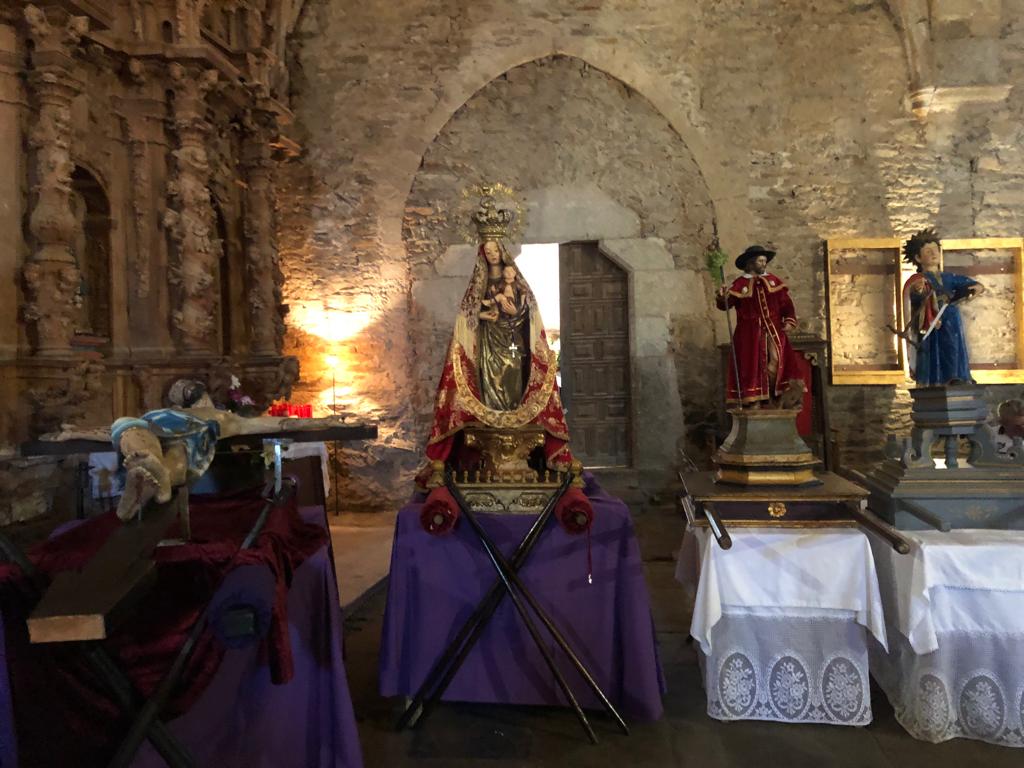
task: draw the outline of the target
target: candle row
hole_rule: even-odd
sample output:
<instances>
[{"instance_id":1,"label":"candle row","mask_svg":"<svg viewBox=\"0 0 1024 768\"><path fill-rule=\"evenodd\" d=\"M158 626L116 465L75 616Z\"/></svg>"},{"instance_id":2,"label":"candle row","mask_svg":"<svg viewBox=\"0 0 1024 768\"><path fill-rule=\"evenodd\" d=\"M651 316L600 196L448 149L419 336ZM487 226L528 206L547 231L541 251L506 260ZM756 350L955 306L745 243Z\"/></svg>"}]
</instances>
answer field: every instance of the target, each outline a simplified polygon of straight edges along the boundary
<instances>
[{"instance_id":1,"label":"candle row","mask_svg":"<svg viewBox=\"0 0 1024 768\"><path fill-rule=\"evenodd\" d=\"M312 404L292 404L284 402L282 403L275 403L270 406L268 410L268 416L288 417L312 418Z\"/></svg>"}]
</instances>

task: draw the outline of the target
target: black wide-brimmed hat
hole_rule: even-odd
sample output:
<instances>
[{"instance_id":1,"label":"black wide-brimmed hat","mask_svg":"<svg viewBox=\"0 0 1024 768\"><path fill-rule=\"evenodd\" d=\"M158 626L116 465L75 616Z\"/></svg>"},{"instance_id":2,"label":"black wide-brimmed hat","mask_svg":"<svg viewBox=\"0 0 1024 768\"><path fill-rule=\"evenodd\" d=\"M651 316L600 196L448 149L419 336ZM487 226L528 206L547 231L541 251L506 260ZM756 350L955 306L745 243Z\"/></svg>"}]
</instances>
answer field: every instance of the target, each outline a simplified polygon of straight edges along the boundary
<instances>
[{"instance_id":1,"label":"black wide-brimmed hat","mask_svg":"<svg viewBox=\"0 0 1024 768\"><path fill-rule=\"evenodd\" d=\"M738 269L745 270L745 265L747 261L758 256L762 255L766 256L767 261L770 262L774 257L777 252L765 248L759 245L753 245L748 247L745 251L736 258L735 264Z\"/></svg>"}]
</instances>

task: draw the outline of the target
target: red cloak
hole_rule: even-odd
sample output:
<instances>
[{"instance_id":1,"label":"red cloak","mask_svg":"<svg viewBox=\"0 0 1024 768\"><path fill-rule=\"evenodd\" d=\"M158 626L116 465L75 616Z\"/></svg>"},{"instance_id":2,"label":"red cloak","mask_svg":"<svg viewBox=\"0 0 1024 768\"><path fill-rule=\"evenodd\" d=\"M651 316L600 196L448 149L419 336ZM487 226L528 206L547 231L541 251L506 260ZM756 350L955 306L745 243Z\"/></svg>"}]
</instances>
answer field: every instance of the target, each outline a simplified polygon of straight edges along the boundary
<instances>
[{"instance_id":1,"label":"red cloak","mask_svg":"<svg viewBox=\"0 0 1024 768\"><path fill-rule=\"evenodd\" d=\"M794 306L784 283L775 275L768 273L762 275L744 275L734 281L724 299L718 298L718 307L735 307L737 319L733 339L735 358L728 366L726 402L730 405L763 401L779 396L790 381L804 381L804 373L800 358L792 348L785 331L796 326L797 319ZM773 356L778 360L775 375L771 377L769 362ZM736 365L739 369L740 392L737 392Z\"/></svg>"}]
</instances>

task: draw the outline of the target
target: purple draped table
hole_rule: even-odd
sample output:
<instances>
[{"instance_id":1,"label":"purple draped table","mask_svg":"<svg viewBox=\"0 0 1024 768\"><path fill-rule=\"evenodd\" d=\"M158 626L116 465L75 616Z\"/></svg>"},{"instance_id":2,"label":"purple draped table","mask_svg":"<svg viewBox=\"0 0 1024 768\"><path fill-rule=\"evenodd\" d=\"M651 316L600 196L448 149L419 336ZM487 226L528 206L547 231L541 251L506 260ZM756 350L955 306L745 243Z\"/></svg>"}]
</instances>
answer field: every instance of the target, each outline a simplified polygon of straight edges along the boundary
<instances>
[{"instance_id":1,"label":"purple draped table","mask_svg":"<svg viewBox=\"0 0 1024 768\"><path fill-rule=\"evenodd\" d=\"M168 730L185 745L199 766L245 766L249 768L362 768L361 750L342 657L342 625L337 588L329 547L325 545L296 569L288 596L288 618L294 677L285 685L273 685L268 664L260 642L232 643L212 681L187 713L167 723ZM266 565L239 567L230 573L213 599L211 619L215 624L219 614L236 606L255 607L258 625L264 629L269 621L274 581ZM15 743L3 715L10 702L6 662L0 654L0 768L17 765ZM138 768L164 768L165 764L148 742L143 743L133 764ZM299 510L305 521L325 524L323 507L306 507ZM0 631L0 652L4 637Z\"/></svg>"},{"instance_id":2,"label":"purple draped table","mask_svg":"<svg viewBox=\"0 0 1024 768\"><path fill-rule=\"evenodd\" d=\"M594 507L594 521L590 536L593 583L588 585L588 535L569 535L552 517L519 575L548 613L608 697L624 716L649 720L660 718L665 684L658 659L650 602L629 509L618 499L605 494L591 477L585 490ZM380 689L383 696L414 695L437 659L498 576L467 522L460 521L452 534L441 536L428 535L420 526L421 501L414 501L401 509L397 519L380 656ZM506 596L443 697L452 701L569 706L514 607ZM480 514L477 519L508 558L536 519L533 515ZM544 629L540 629L554 658L583 706L597 710L601 705Z\"/></svg>"}]
</instances>

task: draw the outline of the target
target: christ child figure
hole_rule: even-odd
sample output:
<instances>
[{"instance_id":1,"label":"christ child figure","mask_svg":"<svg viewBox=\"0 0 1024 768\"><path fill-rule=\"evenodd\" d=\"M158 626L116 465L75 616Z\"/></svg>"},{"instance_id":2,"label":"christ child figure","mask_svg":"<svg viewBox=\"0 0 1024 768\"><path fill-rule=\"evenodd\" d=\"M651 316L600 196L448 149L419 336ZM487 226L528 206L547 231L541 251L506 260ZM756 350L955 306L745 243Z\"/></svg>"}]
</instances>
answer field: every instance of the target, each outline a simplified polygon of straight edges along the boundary
<instances>
[{"instance_id":1,"label":"christ child figure","mask_svg":"<svg viewBox=\"0 0 1024 768\"><path fill-rule=\"evenodd\" d=\"M515 285L517 274L516 268L508 264L502 269L503 288L496 294L495 299L504 314L513 315L519 311L520 297Z\"/></svg>"},{"instance_id":2,"label":"christ child figure","mask_svg":"<svg viewBox=\"0 0 1024 768\"><path fill-rule=\"evenodd\" d=\"M494 322L498 320L500 315L515 316L520 310L522 297L515 284L518 272L514 266L507 265L502 268L500 279L492 281L487 290L485 298L481 301L482 309L480 315L482 319Z\"/></svg>"}]
</instances>

